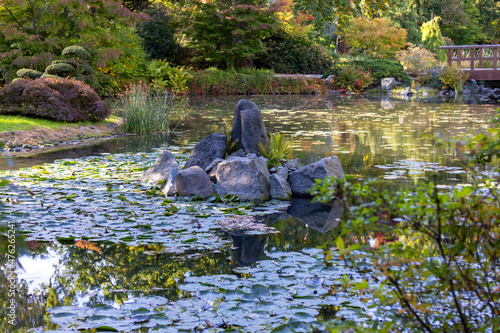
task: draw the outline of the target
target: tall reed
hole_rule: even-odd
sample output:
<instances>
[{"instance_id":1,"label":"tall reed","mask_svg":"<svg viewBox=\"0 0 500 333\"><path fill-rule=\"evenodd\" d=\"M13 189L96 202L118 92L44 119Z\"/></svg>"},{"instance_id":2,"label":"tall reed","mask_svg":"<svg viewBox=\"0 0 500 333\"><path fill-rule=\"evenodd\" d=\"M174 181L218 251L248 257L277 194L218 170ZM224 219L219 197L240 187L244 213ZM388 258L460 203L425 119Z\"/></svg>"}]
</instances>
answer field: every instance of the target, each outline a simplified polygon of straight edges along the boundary
<instances>
[{"instance_id":1,"label":"tall reed","mask_svg":"<svg viewBox=\"0 0 500 333\"><path fill-rule=\"evenodd\" d=\"M121 103L122 113L124 120L124 130L127 132L141 134L156 132L165 132L169 131L170 120L170 116L174 106L174 99L173 95L162 92L155 91L147 87L140 85L133 85L121 98Z\"/></svg>"}]
</instances>

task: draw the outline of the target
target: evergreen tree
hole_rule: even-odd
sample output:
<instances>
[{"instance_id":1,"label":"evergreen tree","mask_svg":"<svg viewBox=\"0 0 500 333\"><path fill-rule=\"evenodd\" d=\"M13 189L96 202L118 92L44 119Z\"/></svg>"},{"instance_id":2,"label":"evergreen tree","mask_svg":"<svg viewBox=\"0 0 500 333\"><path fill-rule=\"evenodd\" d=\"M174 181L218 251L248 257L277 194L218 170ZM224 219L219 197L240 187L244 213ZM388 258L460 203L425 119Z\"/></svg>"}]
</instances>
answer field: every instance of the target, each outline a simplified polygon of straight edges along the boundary
<instances>
[{"instance_id":1,"label":"evergreen tree","mask_svg":"<svg viewBox=\"0 0 500 333\"><path fill-rule=\"evenodd\" d=\"M445 46L446 44L442 36L441 31L439 25L439 21L442 19L438 16L429 21L423 24L421 28L422 36L422 42L425 48L436 53L437 59L443 62L447 60L447 56L445 50L439 50L439 46Z\"/></svg>"}]
</instances>

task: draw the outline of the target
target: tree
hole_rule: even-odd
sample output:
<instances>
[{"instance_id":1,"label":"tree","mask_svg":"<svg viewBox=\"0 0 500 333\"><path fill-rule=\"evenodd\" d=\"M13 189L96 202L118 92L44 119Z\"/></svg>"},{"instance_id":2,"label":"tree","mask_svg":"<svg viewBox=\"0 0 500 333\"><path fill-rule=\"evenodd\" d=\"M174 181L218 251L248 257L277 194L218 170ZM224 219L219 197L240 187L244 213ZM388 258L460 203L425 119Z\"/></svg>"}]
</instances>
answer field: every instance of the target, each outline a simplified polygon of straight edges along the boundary
<instances>
[{"instance_id":1,"label":"tree","mask_svg":"<svg viewBox=\"0 0 500 333\"><path fill-rule=\"evenodd\" d=\"M391 26L389 20L385 19L374 19L370 20L365 18L354 18L349 21L350 25L345 32L345 38L348 45L363 51L372 57L379 58L395 58L397 52L406 46L406 30Z\"/></svg>"},{"instance_id":2,"label":"tree","mask_svg":"<svg viewBox=\"0 0 500 333\"><path fill-rule=\"evenodd\" d=\"M114 59L118 59L122 53L120 47L122 43L119 32L124 29L134 26L139 19L147 19L146 15L133 13L115 0L69 0L65 1L49 0L5 0L0 3L0 54L2 75L4 79L10 80L17 69L23 67L27 67L39 70L43 70L66 46L78 44L96 54L96 61L105 65Z\"/></svg>"},{"instance_id":3,"label":"tree","mask_svg":"<svg viewBox=\"0 0 500 333\"><path fill-rule=\"evenodd\" d=\"M336 23L340 29L342 29L349 25L349 20L355 17L366 16L371 18L378 16L394 4L395 0L297 0L295 3L294 9L296 13L302 12L313 16L315 28L319 30L323 29L326 23Z\"/></svg>"},{"instance_id":4,"label":"tree","mask_svg":"<svg viewBox=\"0 0 500 333\"><path fill-rule=\"evenodd\" d=\"M190 46L200 51L202 55L194 59L218 62L225 60L226 69L234 69L236 61L265 52L263 39L270 34L277 21L274 7L269 7L264 0L252 0L245 3L228 1L199 1L195 0L191 2L191 7L186 12L184 23Z\"/></svg>"},{"instance_id":5,"label":"tree","mask_svg":"<svg viewBox=\"0 0 500 333\"><path fill-rule=\"evenodd\" d=\"M422 42L425 48L437 54L437 59L443 62L447 60L446 54L443 50L439 50L439 46L445 46L446 44L442 36L438 21L439 22L442 19L438 16L429 21L425 23L421 26L422 38Z\"/></svg>"}]
</instances>

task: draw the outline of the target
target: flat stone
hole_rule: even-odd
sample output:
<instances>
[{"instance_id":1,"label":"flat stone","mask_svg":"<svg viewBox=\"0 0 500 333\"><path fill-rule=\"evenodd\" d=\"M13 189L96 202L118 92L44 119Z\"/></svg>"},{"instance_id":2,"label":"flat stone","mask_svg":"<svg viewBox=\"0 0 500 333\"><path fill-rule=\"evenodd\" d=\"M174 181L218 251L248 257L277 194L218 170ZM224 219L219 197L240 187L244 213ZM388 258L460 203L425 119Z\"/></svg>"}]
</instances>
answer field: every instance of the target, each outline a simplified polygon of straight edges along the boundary
<instances>
[{"instance_id":1,"label":"flat stone","mask_svg":"<svg viewBox=\"0 0 500 333\"><path fill-rule=\"evenodd\" d=\"M332 176L338 178L342 178L344 174L342 166L338 157L336 156L333 156L324 158L317 162L307 165L296 170L289 174L288 180L294 197L311 197L309 191L315 183L315 179L324 179Z\"/></svg>"},{"instance_id":2,"label":"flat stone","mask_svg":"<svg viewBox=\"0 0 500 333\"><path fill-rule=\"evenodd\" d=\"M182 196L189 196L193 195L205 199L213 195L213 185L209 178L207 174L203 169L198 166L194 166L189 168L185 169L179 171L175 180L175 184L174 188L177 193Z\"/></svg>"}]
</instances>

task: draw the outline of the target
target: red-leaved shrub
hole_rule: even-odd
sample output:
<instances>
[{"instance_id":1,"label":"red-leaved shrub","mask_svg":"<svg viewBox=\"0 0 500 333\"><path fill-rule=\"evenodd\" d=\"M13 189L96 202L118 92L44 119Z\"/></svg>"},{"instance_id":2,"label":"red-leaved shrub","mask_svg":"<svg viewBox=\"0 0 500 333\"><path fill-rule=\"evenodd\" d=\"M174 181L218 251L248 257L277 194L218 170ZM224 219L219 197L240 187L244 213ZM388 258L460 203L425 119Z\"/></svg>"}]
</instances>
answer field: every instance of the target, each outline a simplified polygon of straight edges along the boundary
<instances>
[{"instance_id":1,"label":"red-leaved shrub","mask_svg":"<svg viewBox=\"0 0 500 333\"><path fill-rule=\"evenodd\" d=\"M92 88L86 84L78 80L61 78L41 78L36 80L28 79L18 79L0 89L0 114L9 114L60 121L72 122L89 121L95 122L106 118L110 113L106 104Z\"/></svg>"}]
</instances>

